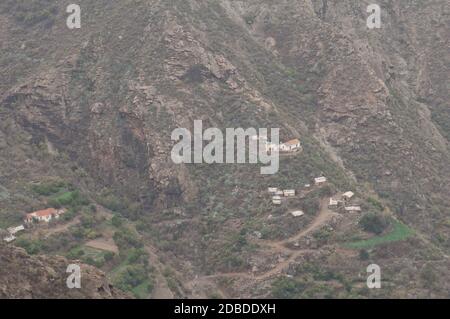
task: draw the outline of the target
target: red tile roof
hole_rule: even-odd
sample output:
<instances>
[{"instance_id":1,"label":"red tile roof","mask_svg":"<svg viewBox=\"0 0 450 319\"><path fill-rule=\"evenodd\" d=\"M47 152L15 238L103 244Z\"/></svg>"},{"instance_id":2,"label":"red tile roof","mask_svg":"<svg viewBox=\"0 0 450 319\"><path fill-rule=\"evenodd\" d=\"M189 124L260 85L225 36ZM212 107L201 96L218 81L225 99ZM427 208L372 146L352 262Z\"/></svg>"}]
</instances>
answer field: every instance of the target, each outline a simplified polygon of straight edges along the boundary
<instances>
[{"instance_id":1,"label":"red tile roof","mask_svg":"<svg viewBox=\"0 0 450 319\"><path fill-rule=\"evenodd\" d=\"M35 216L38 217L43 217L56 214L57 213L56 209L52 208L48 208L48 209L36 211L32 213L27 214L27 218L30 218Z\"/></svg>"},{"instance_id":2,"label":"red tile roof","mask_svg":"<svg viewBox=\"0 0 450 319\"><path fill-rule=\"evenodd\" d=\"M288 141L283 144L287 145L295 145L300 143L300 140L298 139L295 139Z\"/></svg>"}]
</instances>

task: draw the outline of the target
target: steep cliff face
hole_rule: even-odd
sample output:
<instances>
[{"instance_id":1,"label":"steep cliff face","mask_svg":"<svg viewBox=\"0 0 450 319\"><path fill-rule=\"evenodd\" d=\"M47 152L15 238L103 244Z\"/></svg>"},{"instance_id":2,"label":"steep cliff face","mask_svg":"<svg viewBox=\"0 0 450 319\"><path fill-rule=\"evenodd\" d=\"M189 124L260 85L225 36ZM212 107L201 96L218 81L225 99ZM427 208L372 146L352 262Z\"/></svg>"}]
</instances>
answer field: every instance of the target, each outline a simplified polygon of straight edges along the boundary
<instances>
[{"instance_id":1,"label":"steep cliff face","mask_svg":"<svg viewBox=\"0 0 450 319\"><path fill-rule=\"evenodd\" d=\"M446 123L448 104L449 57L445 52L448 48L449 24L449 5L441 1L433 1L426 3L381 1L382 15L382 29L370 30L366 25L366 9L371 1L306 1L294 4L289 1L270 4L259 1L227 2L231 11L253 18L248 31L262 43L271 43L271 50L284 64L293 68L296 72L296 81L306 80L317 97L310 125L312 129L310 133L323 138L331 145L343 160L346 167L353 172L359 181L369 181L380 194L390 199L400 215L430 233L448 217L448 182L449 142ZM299 109L299 116L306 114Z\"/></svg>"},{"instance_id":2,"label":"steep cliff face","mask_svg":"<svg viewBox=\"0 0 450 319\"><path fill-rule=\"evenodd\" d=\"M300 188L313 177L324 173L338 189L353 188L364 194L375 194L404 223L415 229L426 242L446 255L450 246L449 218L450 168L449 58L448 50L450 34L448 1L379 1L382 11L382 29L369 30L366 25L368 0L330 1L268 1L260 0L238 1L130 1L79 1L83 11L81 30L69 30L65 25L65 3L56 0L46 15L7 1L0 6L1 73L5 75L0 79L0 147L2 163L0 185L12 193L20 189L20 183L47 175L63 175L79 184L94 196L105 187L110 189L132 204L121 213L146 225L150 240L158 240L174 248L169 257L182 259L194 273L248 269L248 262L236 261L235 254L254 254L250 251L235 251L221 241L236 237L241 228L276 229L274 236L288 237L291 232L265 220L262 215L273 211L261 200L261 190L270 184ZM280 127L282 140L299 136L305 149L301 156L282 160L279 174L263 178L256 167L175 165L170 158L172 130L179 127L191 128L194 120L203 120L205 127ZM176 222L166 229L154 224L166 220L168 214L176 215ZM226 262L215 262L221 249L233 250ZM51 160L35 150L43 143L51 154ZM87 177L80 177L66 168L84 169ZM50 6L46 0L36 0L38 6ZM23 205L10 199L11 208Z\"/></svg>"},{"instance_id":3,"label":"steep cliff face","mask_svg":"<svg viewBox=\"0 0 450 319\"><path fill-rule=\"evenodd\" d=\"M16 299L29 298L39 299L44 298L72 298L79 299L83 298L94 299L115 299L130 298L130 296L113 287L108 281L104 273L91 266L80 264L81 268L81 289L68 289L66 281L70 273L66 272L68 266L74 262L61 257L53 256L30 256L23 249L11 247L0 243L0 261L1 265L0 274L0 298L12 298Z\"/></svg>"}]
</instances>

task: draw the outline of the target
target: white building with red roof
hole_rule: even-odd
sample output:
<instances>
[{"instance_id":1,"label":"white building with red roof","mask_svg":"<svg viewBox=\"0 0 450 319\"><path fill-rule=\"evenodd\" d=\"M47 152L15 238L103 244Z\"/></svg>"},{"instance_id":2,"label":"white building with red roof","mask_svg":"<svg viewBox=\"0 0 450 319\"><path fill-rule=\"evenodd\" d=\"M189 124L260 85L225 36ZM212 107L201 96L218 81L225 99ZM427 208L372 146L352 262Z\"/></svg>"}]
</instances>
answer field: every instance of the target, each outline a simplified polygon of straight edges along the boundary
<instances>
[{"instance_id":1,"label":"white building with red roof","mask_svg":"<svg viewBox=\"0 0 450 319\"><path fill-rule=\"evenodd\" d=\"M301 147L301 143L299 139L293 139L291 140L286 142L280 145L280 150L286 152L293 152L298 151Z\"/></svg>"},{"instance_id":2,"label":"white building with red roof","mask_svg":"<svg viewBox=\"0 0 450 319\"><path fill-rule=\"evenodd\" d=\"M27 214L25 220L24 218L25 223L33 223L34 221L41 222L50 222L53 218L58 219L61 214L65 213L65 210L61 209L57 210L53 208L48 208L46 209L37 211Z\"/></svg>"}]
</instances>

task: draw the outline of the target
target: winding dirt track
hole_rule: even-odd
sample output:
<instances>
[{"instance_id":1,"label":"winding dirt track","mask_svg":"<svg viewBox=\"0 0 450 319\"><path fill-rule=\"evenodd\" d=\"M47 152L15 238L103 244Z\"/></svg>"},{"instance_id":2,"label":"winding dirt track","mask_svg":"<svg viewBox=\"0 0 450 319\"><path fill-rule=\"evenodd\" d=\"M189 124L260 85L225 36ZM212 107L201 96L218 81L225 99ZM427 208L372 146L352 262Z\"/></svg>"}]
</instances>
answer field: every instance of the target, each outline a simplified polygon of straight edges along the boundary
<instances>
[{"instance_id":1,"label":"winding dirt track","mask_svg":"<svg viewBox=\"0 0 450 319\"><path fill-rule=\"evenodd\" d=\"M85 244L88 248L89 247L106 251L109 251L114 253L117 254L119 253L119 250L117 246L111 238L110 240L103 238L99 238L101 239L96 239L89 241Z\"/></svg>"},{"instance_id":2,"label":"winding dirt track","mask_svg":"<svg viewBox=\"0 0 450 319\"><path fill-rule=\"evenodd\" d=\"M56 234L60 233L65 232L72 226L76 225L80 223L80 217L78 216L71 221L67 222L68 223L58 225L52 228L42 229L38 229L38 231L44 232L45 236L43 237L48 238L53 235Z\"/></svg>"},{"instance_id":3,"label":"winding dirt track","mask_svg":"<svg viewBox=\"0 0 450 319\"><path fill-rule=\"evenodd\" d=\"M243 278L262 280L267 279L282 272L282 270L289 266L295 259L304 254L316 252L316 250L311 249L293 250L285 246L285 245L299 240L322 227L334 216L338 215L338 214L329 210L327 205L328 201L325 199L321 201L319 213L308 227L292 237L281 241L265 241L262 243L271 248L271 252L275 253L290 253L289 257L285 260L277 264L275 267L268 271L258 275L251 274L247 272L237 272L212 275L201 277L204 278L221 278L226 277L230 278L235 277L245 277Z\"/></svg>"}]
</instances>

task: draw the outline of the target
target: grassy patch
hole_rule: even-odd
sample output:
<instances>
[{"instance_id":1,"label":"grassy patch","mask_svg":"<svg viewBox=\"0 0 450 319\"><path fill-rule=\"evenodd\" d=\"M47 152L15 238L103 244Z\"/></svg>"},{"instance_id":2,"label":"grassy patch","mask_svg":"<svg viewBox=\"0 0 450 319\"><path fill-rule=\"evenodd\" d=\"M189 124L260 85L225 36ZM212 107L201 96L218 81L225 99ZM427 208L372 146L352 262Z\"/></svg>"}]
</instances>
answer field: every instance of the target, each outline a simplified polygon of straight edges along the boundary
<instances>
[{"instance_id":1,"label":"grassy patch","mask_svg":"<svg viewBox=\"0 0 450 319\"><path fill-rule=\"evenodd\" d=\"M61 207L65 207L78 208L89 204L89 200L82 195L79 191L68 191L70 192L65 192L61 194L59 194L51 198L48 203L52 206L57 208Z\"/></svg>"},{"instance_id":2,"label":"grassy patch","mask_svg":"<svg viewBox=\"0 0 450 319\"><path fill-rule=\"evenodd\" d=\"M55 180L51 181L47 181L34 185L31 186L31 189L37 194L43 196L47 196L58 193L59 192L66 188L67 186L65 182L61 180Z\"/></svg>"},{"instance_id":3,"label":"grassy patch","mask_svg":"<svg viewBox=\"0 0 450 319\"><path fill-rule=\"evenodd\" d=\"M137 286L132 289L131 291L135 297L139 299L143 299L148 298L153 288L153 284L152 280L148 279L149 280L146 280Z\"/></svg>"},{"instance_id":4,"label":"grassy patch","mask_svg":"<svg viewBox=\"0 0 450 319\"><path fill-rule=\"evenodd\" d=\"M88 264L93 265L97 267L102 267L105 262L105 258L106 252L101 250L90 247L84 246L78 246L72 249L71 249L67 255L68 259L80 259L84 262Z\"/></svg>"},{"instance_id":5,"label":"grassy patch","mask_svg":"<svg viewBox=\"0 0 450 319\"><path fill-rule=\"evenodd\" d=\"M365 249L372 248L379 245L389 243L401 241L406 239L414 235L414 231L410 228L404 224L396 220L392 220L393 229L390 233L383 236L379 236L364 240L357 241L345 244L346 247L356 249Z\"/></svg>"}]
</instances>

